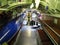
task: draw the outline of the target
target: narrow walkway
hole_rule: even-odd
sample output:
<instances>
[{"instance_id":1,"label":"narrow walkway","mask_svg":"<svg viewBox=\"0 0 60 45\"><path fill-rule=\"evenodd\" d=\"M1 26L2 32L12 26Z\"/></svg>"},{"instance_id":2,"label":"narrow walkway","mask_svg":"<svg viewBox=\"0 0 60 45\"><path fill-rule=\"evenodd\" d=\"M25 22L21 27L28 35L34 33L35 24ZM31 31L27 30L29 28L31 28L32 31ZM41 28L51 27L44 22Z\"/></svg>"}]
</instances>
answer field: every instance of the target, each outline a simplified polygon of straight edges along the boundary
<instances>
[{"instance_id":1,"label":"narrow walkway","mask_svg":"<svg viewBox=\"0 0 60 45\"><path fill-rule=\"evenodd\" d=\"M20 35L19 33L16 41L14 45L42 45L41 40L39 38L38 31L35 30L37 29L32 29L31 26L23 26L20 32L19 31Z\"/></svg>"}]
</instances>

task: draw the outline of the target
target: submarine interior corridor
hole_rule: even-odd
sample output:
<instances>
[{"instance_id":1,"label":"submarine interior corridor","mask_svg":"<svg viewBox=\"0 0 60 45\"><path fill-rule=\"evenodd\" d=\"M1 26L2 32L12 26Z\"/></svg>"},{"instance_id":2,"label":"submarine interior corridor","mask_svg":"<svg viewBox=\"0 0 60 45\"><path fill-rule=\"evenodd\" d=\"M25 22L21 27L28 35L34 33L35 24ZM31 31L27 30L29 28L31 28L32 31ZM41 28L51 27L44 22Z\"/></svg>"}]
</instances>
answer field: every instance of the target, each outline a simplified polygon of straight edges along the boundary
<instances>
[{"instance_id":1,"label":"submarine interior corridor","mask_svg":"<svg viewBox=\"0 0 60 45\"><path fill-rule=\"evenodd\" d=\"M5 1L1 0L0 1L0 45L60 45L60 0L3 0Z\"/></svg>"}]
</instances>

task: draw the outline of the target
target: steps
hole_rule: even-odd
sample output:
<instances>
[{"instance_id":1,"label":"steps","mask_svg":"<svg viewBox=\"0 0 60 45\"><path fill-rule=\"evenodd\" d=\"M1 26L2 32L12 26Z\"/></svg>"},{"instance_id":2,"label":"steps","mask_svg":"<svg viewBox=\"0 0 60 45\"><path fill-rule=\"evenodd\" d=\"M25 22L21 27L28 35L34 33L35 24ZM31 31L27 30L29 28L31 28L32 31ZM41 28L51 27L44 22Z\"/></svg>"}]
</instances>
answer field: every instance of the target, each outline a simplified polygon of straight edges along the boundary
<instances>
[{"instance_id":1,"label":"steps","mask_svg":"<svg viewBox=\"0 0 60 45\"><path fill-rule=\"evenodd\" d=\"M41 39L43 45L53 45L50 40L46 34L43 30L38 30L39 35Z\"/></svg>"},{"instance_id":2,"label":"steps","mask_svg":"<svg viewBox=\"0 0 60 45\"><path fill-rule=\"evenodd\" d=\"M53 24L51 20L46 21L48 20L40 20L43 25L43 29L45 30L43 30L47 35L50 39L54 45L60 45L60 30L56 24L55 26L54 22Z\"/></svg>"}]
</instances>

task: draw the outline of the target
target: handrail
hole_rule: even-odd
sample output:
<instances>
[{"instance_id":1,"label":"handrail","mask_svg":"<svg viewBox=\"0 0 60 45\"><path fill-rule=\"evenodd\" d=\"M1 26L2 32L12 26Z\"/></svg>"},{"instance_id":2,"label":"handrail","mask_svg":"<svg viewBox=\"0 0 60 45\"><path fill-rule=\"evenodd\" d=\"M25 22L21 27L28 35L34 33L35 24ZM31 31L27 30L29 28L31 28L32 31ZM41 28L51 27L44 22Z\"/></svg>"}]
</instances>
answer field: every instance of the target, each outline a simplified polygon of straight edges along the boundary
<instances>
[{"instance_id":1,"label":"handrail","mask_svg":"<svg viewBox=\"0 0 60 45\"><path fill-rule=\"evenodd\" d=\"M60 34L59 34L52 28L46 23L43 21L44 24L49 28L59 37L60 37Z\"/></svg>"},{"instance_id":2,"label":"handrail","mask_svg":"<svg viewBox=\"0 0 60 45\"><path fill-rule=\"evenodd\" d=\"M58 45L58 44L50 34L44 27L45 30L44 31L49 34L46 35L48 35L52 42L56 45Z\"/></svg>"},{"instance_id":3,"label":"handrail","mask_svg":"<svg viewBox=\"0 0 60 45\"><path fill-rule=\"evenodd\" d=\"M48 35L49 38L50 38L50 40L53 42L54 45L59 45L60 44L59 41L60 41L60 37L59 37L60 35L45 22L41 20L40 20L42 23L43 24L43 27L46 34ZM52 33L52 36L51 33ZM54 36L53 36L54 33ZM50 32L51 31L51 32ZM54 37L55 36L55 37Z\"/></svg>"}]
</instances>

